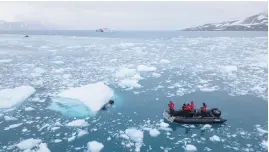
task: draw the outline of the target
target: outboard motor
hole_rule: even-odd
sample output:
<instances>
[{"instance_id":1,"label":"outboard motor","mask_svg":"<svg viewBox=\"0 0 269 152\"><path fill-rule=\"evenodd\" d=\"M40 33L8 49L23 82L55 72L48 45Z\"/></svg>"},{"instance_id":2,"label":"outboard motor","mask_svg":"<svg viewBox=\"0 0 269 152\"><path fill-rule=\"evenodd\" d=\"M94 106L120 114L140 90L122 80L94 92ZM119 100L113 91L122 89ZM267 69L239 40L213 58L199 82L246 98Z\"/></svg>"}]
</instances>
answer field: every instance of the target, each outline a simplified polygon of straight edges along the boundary
<instances>
[{"instance_id":1,"label":"outboard motor","mask_svg":"<svg viewBox=\"0 0 269 152\"><path fill-rule=\"evenodd\" d=\"M216 117L220 117L221 116L221 112L218 108L215 108L211 109L212 114Z\"/></svg>"}]
</instances>

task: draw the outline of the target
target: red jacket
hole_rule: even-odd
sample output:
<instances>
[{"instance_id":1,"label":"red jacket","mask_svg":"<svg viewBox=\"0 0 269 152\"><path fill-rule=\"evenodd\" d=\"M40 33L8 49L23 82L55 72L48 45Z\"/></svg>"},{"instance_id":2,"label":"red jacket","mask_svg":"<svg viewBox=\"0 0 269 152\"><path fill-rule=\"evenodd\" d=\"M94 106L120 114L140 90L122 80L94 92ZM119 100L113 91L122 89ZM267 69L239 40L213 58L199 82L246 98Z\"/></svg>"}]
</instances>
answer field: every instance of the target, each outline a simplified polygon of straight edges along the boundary
<instances>
[{"instance_id":1,"label":"red jacket","mask_svg":"<svg viewBox=\"0 0 269 152\"><path fill-rule=\"evenodd\" d=\"M174 103L172 102L171 101L168 105L168 106L170 109L174 109Z\"/></svg>"},{"instance_id":2,"label":"red jacket","mask_svg":"<svg viewBox=\"0 0 269 152\"><path fill-rule=\"evenodd\" d=\"M184 110L188 110L186 111L191 110L191 107L187 105L182 109Z\"/></svg>"},{"instance_id":3,"label":"red jacket","mask_svg":"<svg viewBox=\"0 0 269 152\"><path fill-rule=\"evenodd\" d=\"M202 106L201 109L201 110L205 112L207 107L206 106Z\"/></svg>"}]
</instances>

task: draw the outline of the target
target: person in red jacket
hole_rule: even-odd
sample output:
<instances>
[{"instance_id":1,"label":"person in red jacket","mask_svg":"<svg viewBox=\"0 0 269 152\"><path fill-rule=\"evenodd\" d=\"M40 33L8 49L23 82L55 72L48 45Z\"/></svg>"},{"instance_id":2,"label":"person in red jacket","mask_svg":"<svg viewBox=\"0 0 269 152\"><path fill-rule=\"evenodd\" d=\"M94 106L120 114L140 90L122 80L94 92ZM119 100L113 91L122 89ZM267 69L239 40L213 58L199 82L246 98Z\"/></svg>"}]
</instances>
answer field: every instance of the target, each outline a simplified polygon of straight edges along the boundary
<instances>
[{"instance_id":1,"label":"person in red jacket","mask_svg":"<svg viewBox=\"0 0 269 152\"><path fill-rule=\"evenodd\" d=\"M170 101L170 103L168 105L170 114L173 116L175 113L174 106L175 106L174 102Z\"/></svg>"},{"instance_id":2,"label":"person in red jacket","mask_svg":"<svg viewBox=\"0 0 269 152\"><path fill-rule=\"evenodd\" d=\"M184 111L188 111L191 110L191 107L188 103L183 109Z\"/></svg>"},{"instance_id":3,"label":"person in red jacket","mask_svg":"<svg viewBox=\"0 0 269 152\"><path fill-rule=\"evenodd\" d=\"M201 111L204 112L206 112L207 107L205 103L204 102L201 108Z\"/></svg>"},{"instance_id":4,"label":"person in red jacket","mask_svg":"<svg viewBox=\"0 0 269 152\"><path fill-rule=\"evenodd\" d=\"M174 109L174 105L175 107L174 102L170 101L170 103L168 105L169 109Z\"/></svg>"},{"instance_id":5,"label":"person in red jacket","mask_svg":"<svg viewBox=\"0 0 269 152\"><path fill-rule=\"evenodd\" d=\"M190 105L191 110L194 110L194 102L192 101L191 100Z\"/></svg>"}]
</instances>

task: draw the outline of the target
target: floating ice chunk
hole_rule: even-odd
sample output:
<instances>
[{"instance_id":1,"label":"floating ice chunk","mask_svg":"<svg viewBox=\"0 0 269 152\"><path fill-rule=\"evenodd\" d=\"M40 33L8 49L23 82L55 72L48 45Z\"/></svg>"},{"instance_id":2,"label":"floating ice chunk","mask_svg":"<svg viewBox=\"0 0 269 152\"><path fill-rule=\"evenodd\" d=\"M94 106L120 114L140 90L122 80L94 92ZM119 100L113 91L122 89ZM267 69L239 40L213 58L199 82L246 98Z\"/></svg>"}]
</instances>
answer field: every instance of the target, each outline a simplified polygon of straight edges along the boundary
<instances>
[{"instance_id":1,"label":"floating ice chunk","mask_svg":"<svg viewBox=\"0 0 269 152\"><path fill-rule=\"evenodd\" d=\"M55 127L51 128L52 132L53 131L60 129L60 127Z\"/></svg>"},{"instance_id":2,"label":"floating ice chunk","mask_svg":"<svg viewBox=\"0 0 269 152\"><path fill-rule=\"evenodd\" d=\"M121 78L127 78L132 77L137 74L137 73L136 69L130 69L125 67L121 67L116 73L116 77Z\"/></svg>"},{"instance_id":3,"label":"floating ice chunk","mask_svg":"<svg viewBox=\"0 0 269 152\"><path fill-rule=\"evenodd\" d=\"M53 61L53 63L58 64L64 64L64 62L62 61Z\"/></svg>"},{"instance_id":4,"label":"floating ice chunk","mask_svg":"<svg viewBox=\"0 0 269 152\"><path fill-rule=\"evenodd\" d=\"M260 136L265 135L263 134L268 134L268 131L261 128L260 125L256 125L256 128Z\"/></svg>"},{"instance_id":5,"label":"floating ice chunk","mask_svg":"<svg viewBox=\"0 0 269 152\"><path fill-rule=\"evenodd\" d=\"M86 85L76 88L71 88L62 92L56 96L66 98L68 98L77 100L87 106L91 111L96 112L100 110L113 96L113 90L111 89L106 85L102 82L97 82L97 83Z\"/></svg>"},{"instance_id":6,"label":"floating ice chunk","mask_svg":"<svg viewBox=\"0 0 269 152\"><path fill-rule=\"evenodd\" d=\"M210 124L206 124L200 129L202 130L206 130L211 128L212 126Z\"/></svg>"},{"instance_id":7,"label":"floating ice chunk","mask_svg":"<svg viewBox=\"0 0 269 152\"><path fill-rule=\"evenodd\" d=\"M51 152L48 148L46 143L42 143L39 145L39 149L35 152Z\"/></svg>"},{"instance_id":8,"label":"floating ice chunk","mask_svg":"<svg viewBox=\"0 0 269 152\"><path fill-rule=\"evenodd\" d=\"M59 143L63 141L60 139L56 139L55 138L54 143Z\"/></svg>"},{"instance_id":9,"label":"floating ice chunk","mask_svg":"<svg viewBox=\"0 0 269 152\"><path fill-rule=\"evenodd\" d=\"M12 59L2 59L1 58L0 63L8 63L12 61Z\"/></svg>"},{"instance_id":10,"label":"floating ice chunk","mask_svg":"<svg viewBox=\"0 0 269 152\"><path fill-rule=\"evenodd\" d=\"M158 125L161 127L169 127L169 124L164 122L162 122Z\"/></svg>"},{"instance_id":11,"label":"floating ice chunk","mask_svg":"<svg viewBox=\"0 0 269 152\"><path fill-rule=\"evenodd\" d=\"M107 140L110 141L111 139L111 137L108 137Z\"/></svg>"},{"instance_id":12,"label":"floating ice chunk","mask_svg":"<svg viewBox=\"0 0 269 152\"><path fill-rule=\"evenodd\" d=\"M150 136L155 137L159 136L160 132L159 130L155 129L150 129L149 132Z\"/></svg>"},{"instance_id":13,"label":"floating ice chunk","mask_svg":"<svg viewBox=\"0 0 269 152\"><path fill-rule=\"evenodd\" d=\"M209 87L198 85L198 89L199 87L200 91L205 92L211 92L215 91L219 89L219 87L215 86Z\"/></svg>"},{"instance_id":14,"label":"floating ice chunk","mask_svg":"<svg viewBox=\"0 0 269 152\"><path fill-rule=\"evenodd\" d=\"M210 140L213 142L220 142L221 141L219 137L215 135L214 134L211 138L210 136Z\"/></svg>"},{"instance_id":15,"label":"floating ice chunk","mask_svg":"<svg viewBox=\"0 0 269 152\"><path fill-rule=\"evenodd\" d=\"M197 149L194 145L188 144L182 148L186 149L185 150L185 151L190 152L198 151L197 150Z\"/></svg>"},{"instance_id":16,"label":"floating ice chunk","mask_svg":"<svg viewBox=\"0 0 269 152\"><path fill-rule=\"evenodd\" d=\"M100 152L104 147L104 145L103 144L96 141L90 141L89 143L88 141L87 147L88 145L88 150L91 152Z\"/></svg>"},{"instance_id":17,"label":"floating ice chunk","mask_svg":"<svg viewBox=\"0 0 269 152\"><path fill-rule=\"evenodd\" d=\"M26 106L25 111L33 111L35 109L31 107L27 107Z\"/></svg>"},{"instance_id":18,"label":"floating ice chunk","mask_svg":"<svg viewBox=\"0 0 269 152\"><path fill-rule=\"evenodd\" d=\"M11 129L16 128L22 125L24 123L20 123L11 125L10 126L5 128L4 130L8 130Z\"/></svg>"},{"instance_id":19,"label":"floating ice chunk","mask_svg":"<svg viewBox=\"0 0 269 152\"><path fill-rule=\"evenodd\" d=\"M142 146L143 142L143 131L139 130L138 130L135 128L128 128L130 129L126 129L125 132L128 137L133 141L135 142L135 148L136 146L135 151L136 151L138 152Z\"/></svg>"},{"instance_id":20,"label":"floating ice chunk","mask_svg":"<svg viewBox=\"0 0 269 152\"><path fill-rule=\"evenodd\" d=\"M24 132L29 131L27 130L29 129L25 128L21 130L23 131L21 132Z\"/></svg>"},{"instance_id":21,"label":"floating ice chunk","mask_svg":"<svg viewBox=\"0 0 269 152\"><path fill-rule=\"evenodd\" d=\"M53 69L53 72L56 73L62 73L66 70L61 68L59 69Z\"/></svg>"},{"instance_id":22,"label":"floating ice chunk","mask_svg":"<svg viewBox=\"0 0 269 152\"><path fill-rule=\"evenodd\" d=\"M161 58L160 63L165 64L172 63L168 60L166 59L162 59Z\"/></svg>"},{"instance_id":23,"label":"floating ice chunk","mask_svg":"<svg viewBox=\"0 0 269 152\"><path fill-rule=\"evenodd\" d=\"M77 138L79 138L89 133L87 132L89 131L83 130L79 130L78 135L77 133Z\"/></svg>"},{"instance_id":24,"label":"floating ice chunk","mask_svg":"<svg viewBox=\"0 0 269 152\"><path fill-rule=\"evenodd\" d=\"M261 144L261 145L264 149L268 150L268 140L266 141L267 140L263 140Z\"/></svg>"},{"instance_id":25,"label":"floating ice chunk","mask_svg":"<svg viewBox=\"0 0 269 152\"><path fill-rule=\"evenodd\" d=\"M142 72L151 71L155 71L158 70L154 67L147 66L143 65L138 65L137 67L137 71Z\"/></svg>"},{"instance_id":26,"label":"floating ice chunk","mask_svg":"<svg viewBox=\"0 0 269 152\"><path fill-rule=\"evenodd\" d=\"M222 72L229 73L230 74L237 71L238 70L237 66L230 65L228 66L222 66L220 67Z\"/></svg>"},{"instance_id":27,"label":"floating ice chunk","mask_svg":"<svg viewBox=\"0 0 269 152\"><path fill-rule=\"evenodd\" d=\"M153 72L155 73L152 73L152 76L157 78L162 76L160 75L162 74L157 73Z\"/></svg>"},{"instance_id":28,"label":"floating ice chunk","mask_svg":"<svg viewBox=\"0 0 269 152\"><path fill-rule=\"evenodd\" d=\"M14 121L19 120L17 118L8 116L4 116L5 121Z\"/></svg>"},{"instance_id":29,"label":"floating ice chunk","mask_svg":"<svg viewBox=\"0 0 269 152\"><path fill-rule=\"evenodd\" d=\"M17 147L21 150L32 149L34 147L38 146L38 144L42 142L41 141L40 139L36 139L31 138L24 140L17 144L16 147Z\"/></svg>"},{"instance_id":30,"label":"floating ice chunk","mask_svg":"<svg viewBox=\"0 0 269 152\"><path fill-rule=\"evenodd\" d=\"M75 140L76 136L72 136L66 140L68 140L68 142L70 142L74 140Z\"/></svg>"},{"instance_id":31,"label":"floating ice chunk","mask_svg":"<svg viewBox=\"0 0 269 152\"><path fill-rule=\"evenodd\" d=\"M20 86L22 87L18 87L11 89L6 89L0 90L0 102L1 100L0 108L11 108L16 105L22 102L32 95L34 92L35 94L35 89L33 87L29 86Z\"/></svg>"},{"instance_id":32,"label":"floating ice chunk","mask_svg":"<svg viewBox=\"0 0 269 152\"><path fill-rule=\"evenodd\" d=\"M77 119L79 120L75 120L66 124L66 126L73 127L84 127L89 126L88 122L87 122L83 119Z\"/></svg>"},{"instance_id":33,"label":"floating ice chunk","mask_svg":"<svg viewBox=\"0 0 269 152\"><path fill-rule=\"evenodd\" d=\"M42 76L42 74L46 72L46 70L42 68L35 68L33 71L33 73L31 73L32 78L33 77L37 77Z\"/></svg>"},{"instance_id":34,"label":"floating ice chunk","mask_svg":"<svg viewBox=\"0 0 269 152\"><path fill-rule=\"evenodd\" d=\"M123 88L132 88L130 89L134 88L138 88L142 87L138 82L138 80L132 79L125 79L119 82L119 86Z\"/></svg>"}]
</instances>

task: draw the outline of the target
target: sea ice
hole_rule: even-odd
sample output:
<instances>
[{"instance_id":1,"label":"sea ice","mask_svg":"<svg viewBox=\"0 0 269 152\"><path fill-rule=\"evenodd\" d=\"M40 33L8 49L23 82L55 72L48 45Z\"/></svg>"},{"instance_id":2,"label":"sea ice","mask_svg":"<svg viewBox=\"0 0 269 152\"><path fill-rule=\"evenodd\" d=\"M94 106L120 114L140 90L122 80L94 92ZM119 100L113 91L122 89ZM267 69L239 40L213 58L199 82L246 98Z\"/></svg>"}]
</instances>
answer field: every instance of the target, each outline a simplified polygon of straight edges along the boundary
<instances>
[{"instance_id":1,"label":"sea ice","mask_svg":"<svg viewBox=\"0 0 269 152\"><path fill-rule=\"evenodd\" d=\"M165 64L172 63L168 60L166 59L162 59L161 58L160 63Z\"/></svg>"},{"instance_id":2,"label":"sea ice","mask_svg":"<svg viewBox=\"0 0 269 152\"><path fill-rule=\"evenodd\" d=\"M19 124L14 124L9 126L9 127L4 128L4 130L8 130L11 129L16 128L22 125L24 123L17 123Z\"/></svg>"},{"instance_id":3,"label":"sea ice","mask_svg":"<svg viewBox=\"0 0 269 152\"><path fill-rule=\"evenodd\" d=\"M87 147L88 145L88 150L91 152L100 152L104 147L105 146L101 143L96 141L90 141L89 143L88 141Z\"/></svg>"},{"instance_id":4,"label":"sea ice","mask_svg":"<svg viewBox=\"0 0 269 152\"><path fill-rule=\"evenodd\" d=\"M14 121L19 120L17 118L8 116L4 116L5 121Z\"/></svg>"},{"instance_id":5,"label":"sea ice","mask_svg":"<svg viewBox=\"0 0 269 152\"><path fill-rule=\"evenodd\" d=\"M88 122L87 122L83 119L77 119L79 120L75 120L66 124L66 126L73 127L84 127L89 126Z\"/></svg>"},{"instance_id":6,"label":"sea ice","mask_svg":"<svg viewBox=\"0 0 269 152\"><path fill-rule=\"evenodd\" d=\"M266 141L267 140L263 140L261 144L261 145L264 149L268 150L268 140Z\"/></svg>"},{"instance_id":7,"label":"sea ice","mask_svg":"<svg viewBox=\"0 0 269 152\"><path fill-rule=\"evenodd\" d=\"M97 83L86 85L79 87L75 88L71 88L64 91L52 98L52 102L50 106L48 108L52 110L58 111L65 115L77 116L81 117L89 115L89 111L94 113L100 110L113 96L113 90L111 89L106 85L102 82L97 82ZM60 106L60 105L64 105L65 106Z\"/></svg>"},{"instance_id":8,"label":"sea ice","mask_svg":"<svg viewBox=\"0 0 269 152\"><path fill-rule=\"evenodd\" d=\"M190 152L198 151L197 150L197 149L194 145L188 144L182 148L186 149L185 150L185 151Z\"/></svg>"},{"instance_id":9,"label":"sea ice","mask_svg":"<svg viewBox=\"0 0 269 152\"><path fill-rule=\"evenodd\" d=\"M35 94L35 89L33 87L29 86L20 86L22 87L18 87L11 89L6 89L0 90L0 99L1 103L0 105L0 109L3 108L11 108L16 105L22 102L32 95L34 92Z\"/></svg>"},{"instance_id":10,"label":"sea ice","mask_svg":"<svg viewBox=\"0 0 269 152\"><path fill-rule=\"evenodd\" d=\"M48 148L46 143L42 143L39 145L39 149L35 152L51 152Z\"/></svg>"},{"instance_id":11,"label":"sea ice","mask_svg":"<svg viewBox=\"0 0 269 152\"><path fill-rule=\"evenodd\" d=\"M137 67L137 71L141 72L152 71L156 71L156 67L152 67L143 65L138 65Z\"/></svg>"},{"instance_id":12,"label":"sea ice","mask_svg":"<svg viewBox=\"0 0 269 152\"><path fill-rule=\"evenodd\" d=\"M77 138L84 136L84 135L88 134L88 131L84 130L79 130L78 135L77 133Z\"/></svg>"},{"instance_id":13,"label":"sea ice","mask_svg":"<svg viewBox=\"0 0 269 152\"><path fill-rule=\"evenodd\" d=\"M212 126L210 124L206 124L200 129L202 130L206 130L211 128Z\"/></svg>"},{"instance_id":14,"label":"sea ice","mask_svg":"<svg viewBox=\"0 0 269 152\"><path fill-rule=\"evenodd\" d=\"M17 144L16 147L17 147L21 150L32 149L34 147L36 147L40 142L41 144L41 140L40 139L36 139L31 138L24 140Z\"/></svg>"},{"instance_id":15,"label":"sea ice","mask_svg":"<svg viewBox=\"0 0 269 152\"><path fill-rule=\"evenodd\" d=\"M26 106L25 111L33 111L35 109L31 107L27 107Z\"/></svg>"},{"instance_id":16,"label":"sea ice","mask_svg":"<svg viewBox=\"0 0 269 152\"><path fill-rule=\"evenodd\" d=\"M211 138L210 136L210 140L214 142L220 142L221 141L219 137L215 135L214 134Z\"/></svg>"},{"instance_id":17,"label":"sea ice","mask_svg":"<svg viewBox=\"0 0 269 152\"><path fill-rule=\"evenodd\" d=\"M129 140L133 141L135 144L135 151L138 152L139 152L141 147L142 147L143 141L143 131L139 130L135 128L130 128L126 129L124 133L121 134L121 137L126 139Z\"/></svg>"},{"instance_id":18,"label":"sea ice","mask_svg":"<svg viewBox=\"0 0 269 152\"><path fill-rule=\"evenodd\" d=\"M159 130L155 129L150 129L149 132L150 136L155 137L159 136L160 132Z\"/></svg>"},{"instance_id":19,"label":"sea ice","mask_svg":"<svg viewBox=\"0 0 269 152\"><path fill-rule=\"evenodd\" d=\"M123 88L132 88L130 89L134 88L138 88L142 87L138 82L138 80L132 79L125 79L119 82L119 86Z\"/></svg>"}]
</instances>

